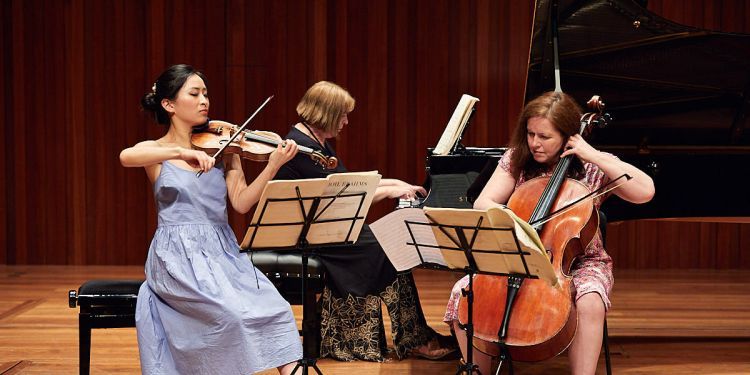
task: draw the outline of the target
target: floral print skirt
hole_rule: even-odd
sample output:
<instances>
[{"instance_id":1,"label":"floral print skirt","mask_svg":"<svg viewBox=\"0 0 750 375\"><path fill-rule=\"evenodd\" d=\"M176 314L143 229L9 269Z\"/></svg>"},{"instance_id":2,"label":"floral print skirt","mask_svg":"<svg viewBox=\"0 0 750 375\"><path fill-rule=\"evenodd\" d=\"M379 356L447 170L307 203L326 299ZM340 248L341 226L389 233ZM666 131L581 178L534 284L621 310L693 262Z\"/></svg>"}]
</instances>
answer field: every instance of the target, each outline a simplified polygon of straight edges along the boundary
<instances>
[{"instance_id":1,"label":"floral print skirt","mask_svg":"<svg viewBox=\"0 0 750 375\"><path fill-rule=\"evenodd\" d=\"M380 362L384 361L388 352L381 306L381 302L385 303L392 325L395 355L399 359L406 357L411 349L422 346L438 334L427 325L419 301L417 290L411 273L398 274L394 282L378 295L370 295L359 297L350 294L338 299L326 286L321 297L321 357L330 357L338 360L349 361L357 359Z\"/></svg>"}]
</instances>

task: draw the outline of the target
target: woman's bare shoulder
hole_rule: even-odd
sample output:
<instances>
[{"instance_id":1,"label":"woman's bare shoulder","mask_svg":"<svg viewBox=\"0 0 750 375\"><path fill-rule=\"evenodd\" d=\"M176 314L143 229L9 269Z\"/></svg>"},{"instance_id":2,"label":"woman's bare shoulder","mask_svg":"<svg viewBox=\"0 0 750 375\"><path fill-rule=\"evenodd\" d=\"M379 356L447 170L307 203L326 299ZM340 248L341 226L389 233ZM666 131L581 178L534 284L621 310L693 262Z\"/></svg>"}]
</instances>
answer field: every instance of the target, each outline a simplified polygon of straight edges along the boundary
<instances>
[{"instance_id":1,"label":"woman's bare shoulder","mask_svg":"<svg viewBox=\"0 0 750 375\"><path fill-rule=\"evenodd\" d=\"M133 146L134 148L147 147L163 147L163 144L159 142L161 140L146 140L138 143Z\"/></svg>"}]
</instances>

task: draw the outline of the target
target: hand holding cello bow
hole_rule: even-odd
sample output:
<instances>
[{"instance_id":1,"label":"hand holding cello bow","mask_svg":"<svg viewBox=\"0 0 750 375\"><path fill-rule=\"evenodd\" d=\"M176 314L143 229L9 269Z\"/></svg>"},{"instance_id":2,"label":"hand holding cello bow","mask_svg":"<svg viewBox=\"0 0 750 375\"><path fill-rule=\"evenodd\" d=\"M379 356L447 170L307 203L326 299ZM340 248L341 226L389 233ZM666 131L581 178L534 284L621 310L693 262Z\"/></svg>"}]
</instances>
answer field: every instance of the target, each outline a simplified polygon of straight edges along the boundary
<instances>
[{"instance_id":1,"label":"hand holding cello bow","mask_svg":"<svg viewBox=\"0 0 750 375\"><path fill-rule=\"evenodd\" d=\"M540 233L543 242L552 255L552 262L560 281L557 288L543 288L538 280L526 280L520 289L504 340L514 359L533 361L551 357L561 352L570 344L571 370L577 374L594 374L601 344L602 327L612 282L611 259L604 250L598 228L598 210L601 200L588 201L588 205L583 205L545 224ZM645 173L613 156L594 149L579 135L581 111L575 101L566 94L548 92L529 102L522 112L507 152L474 205L478 210L506 203L517 214L528 221L541 216L598 188L611 179L627 174L634 178L614 193L630 202L641 203L650 200L654 193L653 182ZM503 310L508 279L480 275L475 278L474 287L475 300L474 311L475 341L483 352L475 351L475 360L483 373L489 373L491 355L495 355L500 320L494 310ZM465 306L459 309L460 289L468 283L463 279L456 286L448 306L447 319L466 317ZM548 182L555 180L559 184L552 195L546 189ZM581 222L578 228L570 224L574 222ZM463 335L463 331L456 329L457 335ZM569 163L568 169L559 167ZM572 220L569 215L579 215Z\"/></svg>"}]
</instances>

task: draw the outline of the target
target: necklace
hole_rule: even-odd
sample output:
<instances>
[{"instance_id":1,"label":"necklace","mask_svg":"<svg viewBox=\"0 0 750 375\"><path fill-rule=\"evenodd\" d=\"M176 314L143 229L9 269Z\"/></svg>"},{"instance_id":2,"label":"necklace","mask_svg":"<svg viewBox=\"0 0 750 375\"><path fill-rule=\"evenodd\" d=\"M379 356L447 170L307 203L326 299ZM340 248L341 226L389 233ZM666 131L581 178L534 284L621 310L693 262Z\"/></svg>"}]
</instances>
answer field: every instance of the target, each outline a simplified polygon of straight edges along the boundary
<instances>
[{"instance_id":1,"label":"necklace","mask_svg":"<svg viewBox=\"0 0 750 375\"><path fill-rule=\"evenodd\" d=\"M308 125L307 125L305 121L301 121L301 123L306 129L316 142L324 149L326 149L326 148L323 142L320 141Z\"/></svg>"}]
</instances>

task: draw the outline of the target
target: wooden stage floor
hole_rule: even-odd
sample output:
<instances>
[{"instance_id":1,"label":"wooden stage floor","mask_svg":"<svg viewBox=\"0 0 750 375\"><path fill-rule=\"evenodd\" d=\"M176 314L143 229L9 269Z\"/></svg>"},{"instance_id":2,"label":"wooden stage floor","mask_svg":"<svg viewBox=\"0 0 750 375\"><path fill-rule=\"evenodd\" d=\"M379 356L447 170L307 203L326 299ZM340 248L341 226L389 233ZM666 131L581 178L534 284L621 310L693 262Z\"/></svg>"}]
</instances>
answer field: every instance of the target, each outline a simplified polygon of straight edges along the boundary
<instances>
[{"instance_id":1,"label":"wooden stage floor","mask_svg":"<svg viewBox=\"0 0 750 375\"><path fill-rule=\"evenodd\" d=\"M608 317L614 374L750 374L750 271L680 271L644 270L617 272L612 309ZM141 278L142 267L0 266L0 374L77 374L78 368L77 309L68 308L67 295L69 289L76 289L85 280L97 278ZM140 373L135 328L95 329L92 334L92 374L127 374ZM458 361L432 361L411 359L381 363L357 362L339 362L324 358L317 363L324 374L454 374ZM449 333L442 320L446 298L452 285L458 276L450 273L416 270L415 274L423 307L429 324L442 333ZM567 357L563 355L545 362L530 364L515 363L516 374L567 374ZM299 323L301 316L300 306L293 306ZM603 356L599 365L599 373L605 373ZM390 330L390 323L386 320L386 329ZM276 371L267 371L262 374L272 374Z\"/></svg>"}]
</instances>

